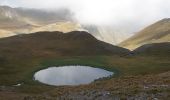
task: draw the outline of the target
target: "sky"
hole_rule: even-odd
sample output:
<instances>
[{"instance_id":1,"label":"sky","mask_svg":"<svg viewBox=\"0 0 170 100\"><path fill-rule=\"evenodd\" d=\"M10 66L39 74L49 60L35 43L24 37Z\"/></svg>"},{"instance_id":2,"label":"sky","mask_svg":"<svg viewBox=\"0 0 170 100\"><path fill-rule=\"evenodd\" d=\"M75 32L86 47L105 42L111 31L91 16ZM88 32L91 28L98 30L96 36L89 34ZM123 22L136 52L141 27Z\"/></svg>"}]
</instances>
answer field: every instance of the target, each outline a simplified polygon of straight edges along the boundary
<instances>
[{"instance_id":1,"label":"sky","mask_svg":"<svg viewBox=\"0 0 170 100\"><path fill-rule=\"evenodd\" d=\"M67 8L71 10L74 13L77 20L82 23L89 24L96 24L101 25L101 24L105 25L120 26L125 26L134 25L132 26L136 28L134 29L139 29L152 23L164 18L169 18L170 16L170 0L0 0L0 4L3 5L9 5L13 7L35 8L42 9L52 9ZM132 30L135 31L137 30Z\"/></svg>"}]
</instances>

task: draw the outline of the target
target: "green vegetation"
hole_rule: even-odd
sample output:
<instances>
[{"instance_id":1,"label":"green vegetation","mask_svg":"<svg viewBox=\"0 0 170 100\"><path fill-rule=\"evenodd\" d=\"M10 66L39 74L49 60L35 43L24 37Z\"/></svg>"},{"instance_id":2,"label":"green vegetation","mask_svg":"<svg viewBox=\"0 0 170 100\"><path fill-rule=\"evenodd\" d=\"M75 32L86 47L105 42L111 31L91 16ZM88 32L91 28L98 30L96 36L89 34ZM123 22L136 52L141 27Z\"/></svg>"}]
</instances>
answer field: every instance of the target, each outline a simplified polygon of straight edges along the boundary
<instances>
[{"instance_id":1,"label":"green vegetation","mask_svg":"<svg viewBox=\"0 0 170 100\"><path fill-rule=\"evenodd\" d=\"M32 35L17 36L9 38L1 39L0 42L1 47L0 48L0 90L1 86L5 86L5 90L13 91L19 95L27 94L30 95L37 95L44 93L50 96L54 97L63 95L68 94L69 91L77 93L84 91L92 91L96 88L96 91L102 90L100 92L104 90L110 91L111 95L128 95L128 93L137 94L144 89L140 87L144 85L141 83L158 82L163 84L166 83L170 83L169 79L164 76L164 79L157 74L164 73L170 71L170 57L166 56L161 56L161 51L159 55L130 55L129 51L125 49L107 44L97 40L87 33L83 33L73 32L65 35L61 33L55 32L50 33L42 32L43 33L30 34ZM98 80L88 85L82 86L74 86L76 87L69 86L65 86L57 87L45 85L33 80L34 73L40 70L53 66L62 66L65 65L85 65L105 69L116 73L115 77L111 77L107 79ZM12 85L20 84L19 83L23 84L18 87ZM99 92L94 92L95 95L101 96L101 94L96 94ZM153 91L155 94L161 91ZM124 89L128 90L132 89L130 92L124 90ZM159 80L154 80L158 77ZM83 38L86 37L86 39ZM91 95L91 93L88 94Z\"/></svg>"},{"instance_id":2,"label":"green vegetation","mask_svg":"<svg viewBox=\"0 0 170 100\"><path fill-rule=\"evenodd\" d=\"M8 60L4 66L1 66L0 73L0 81L1 85L13 85L18 83L22 83L27 84L27 83L31 84L35 82L35 83L37 82L33 81L33 76L35 72L48 67L53 66L73 65L84 65L101 68L111 71L116 72L119 76L130 75L138 75L155 74L165 72L169 70L170 70L170 61L169 63L170 58L165 58L147 57L137 57L139 56L133 57L128 57L108 56L90 56L85 57L78 56L80 57L69 57L45 59L39 59L29 60L11 61L10 63Z\"/></svg>"}]
</instances>

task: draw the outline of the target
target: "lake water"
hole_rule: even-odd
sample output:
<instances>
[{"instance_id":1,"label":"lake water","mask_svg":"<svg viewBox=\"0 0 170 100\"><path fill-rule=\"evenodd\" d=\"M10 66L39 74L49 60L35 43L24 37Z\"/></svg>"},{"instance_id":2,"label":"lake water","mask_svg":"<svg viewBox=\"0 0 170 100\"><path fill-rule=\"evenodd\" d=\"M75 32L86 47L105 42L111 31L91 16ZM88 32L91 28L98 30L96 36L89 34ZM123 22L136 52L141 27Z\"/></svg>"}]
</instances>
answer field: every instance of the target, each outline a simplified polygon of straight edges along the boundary
<instances>
[{"instance_id":1,"label":"lake water","mask_svg":"<svg viewBox=\"0 0 170 100\"><path fill-rule=\"evenodd\" d=\"M36 80L40 82L45 84L58 86L67 85L75 85L88 84L92 82L97 79L110 76L114 74L115 73L111 72L98 68L95 68L87 66L63 66L59 67L52 67L42 70L39 71L35 73L34 78Z\"/></svg>"}]
</instances>

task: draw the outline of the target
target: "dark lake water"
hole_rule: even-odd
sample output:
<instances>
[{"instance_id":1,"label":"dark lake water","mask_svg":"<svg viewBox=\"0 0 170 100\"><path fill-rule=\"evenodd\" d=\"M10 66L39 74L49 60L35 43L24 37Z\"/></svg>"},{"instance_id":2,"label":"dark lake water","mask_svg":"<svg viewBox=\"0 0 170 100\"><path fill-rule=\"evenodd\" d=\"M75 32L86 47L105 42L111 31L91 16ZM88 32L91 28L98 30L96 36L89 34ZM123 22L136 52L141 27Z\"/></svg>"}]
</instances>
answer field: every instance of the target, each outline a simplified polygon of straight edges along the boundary
<instances>
[{"instance_id":1,"label":"dark lake water","mask_svg":"<svg viewBox=\"0 0 170 100\"><path fill-rule=\"evenodd\" d=\"M88 84L92 82L97 79L110 76L114 74L115 73L111 72L98 68L95 68L87 66L63 66L59 67L52 67L42 70L39 71L35 73L34 78L36 80L40 82L45 84L58 86L67 85L75 85Z\"/></svg>"}]
</instances>

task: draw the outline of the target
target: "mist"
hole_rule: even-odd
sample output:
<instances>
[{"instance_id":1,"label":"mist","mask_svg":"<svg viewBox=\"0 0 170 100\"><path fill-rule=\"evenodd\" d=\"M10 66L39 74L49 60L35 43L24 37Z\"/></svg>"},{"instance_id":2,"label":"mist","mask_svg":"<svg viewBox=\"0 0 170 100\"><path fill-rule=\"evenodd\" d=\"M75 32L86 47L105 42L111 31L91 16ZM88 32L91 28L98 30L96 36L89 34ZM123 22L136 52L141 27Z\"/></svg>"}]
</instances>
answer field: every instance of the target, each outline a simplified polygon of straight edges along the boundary
<instances>
[{"instance_id":1,"label":"mist","mask_svg":"<svg viewBox=\"0 0 170 100\"><path fill-rule=\"evenodd\" d=\"M76 19L78 21L83 24L89 24L102 25L116 27L128 27L129 32L134 32L139 30L150 24L155 22L164 18L169 18L170 16L170 0L47 0L1 0L0 3L2 5L8 5L14 7L34 8L39 9L54 10L62 8L66 8L73 12Z\"/></svg>"}]
</instances>

